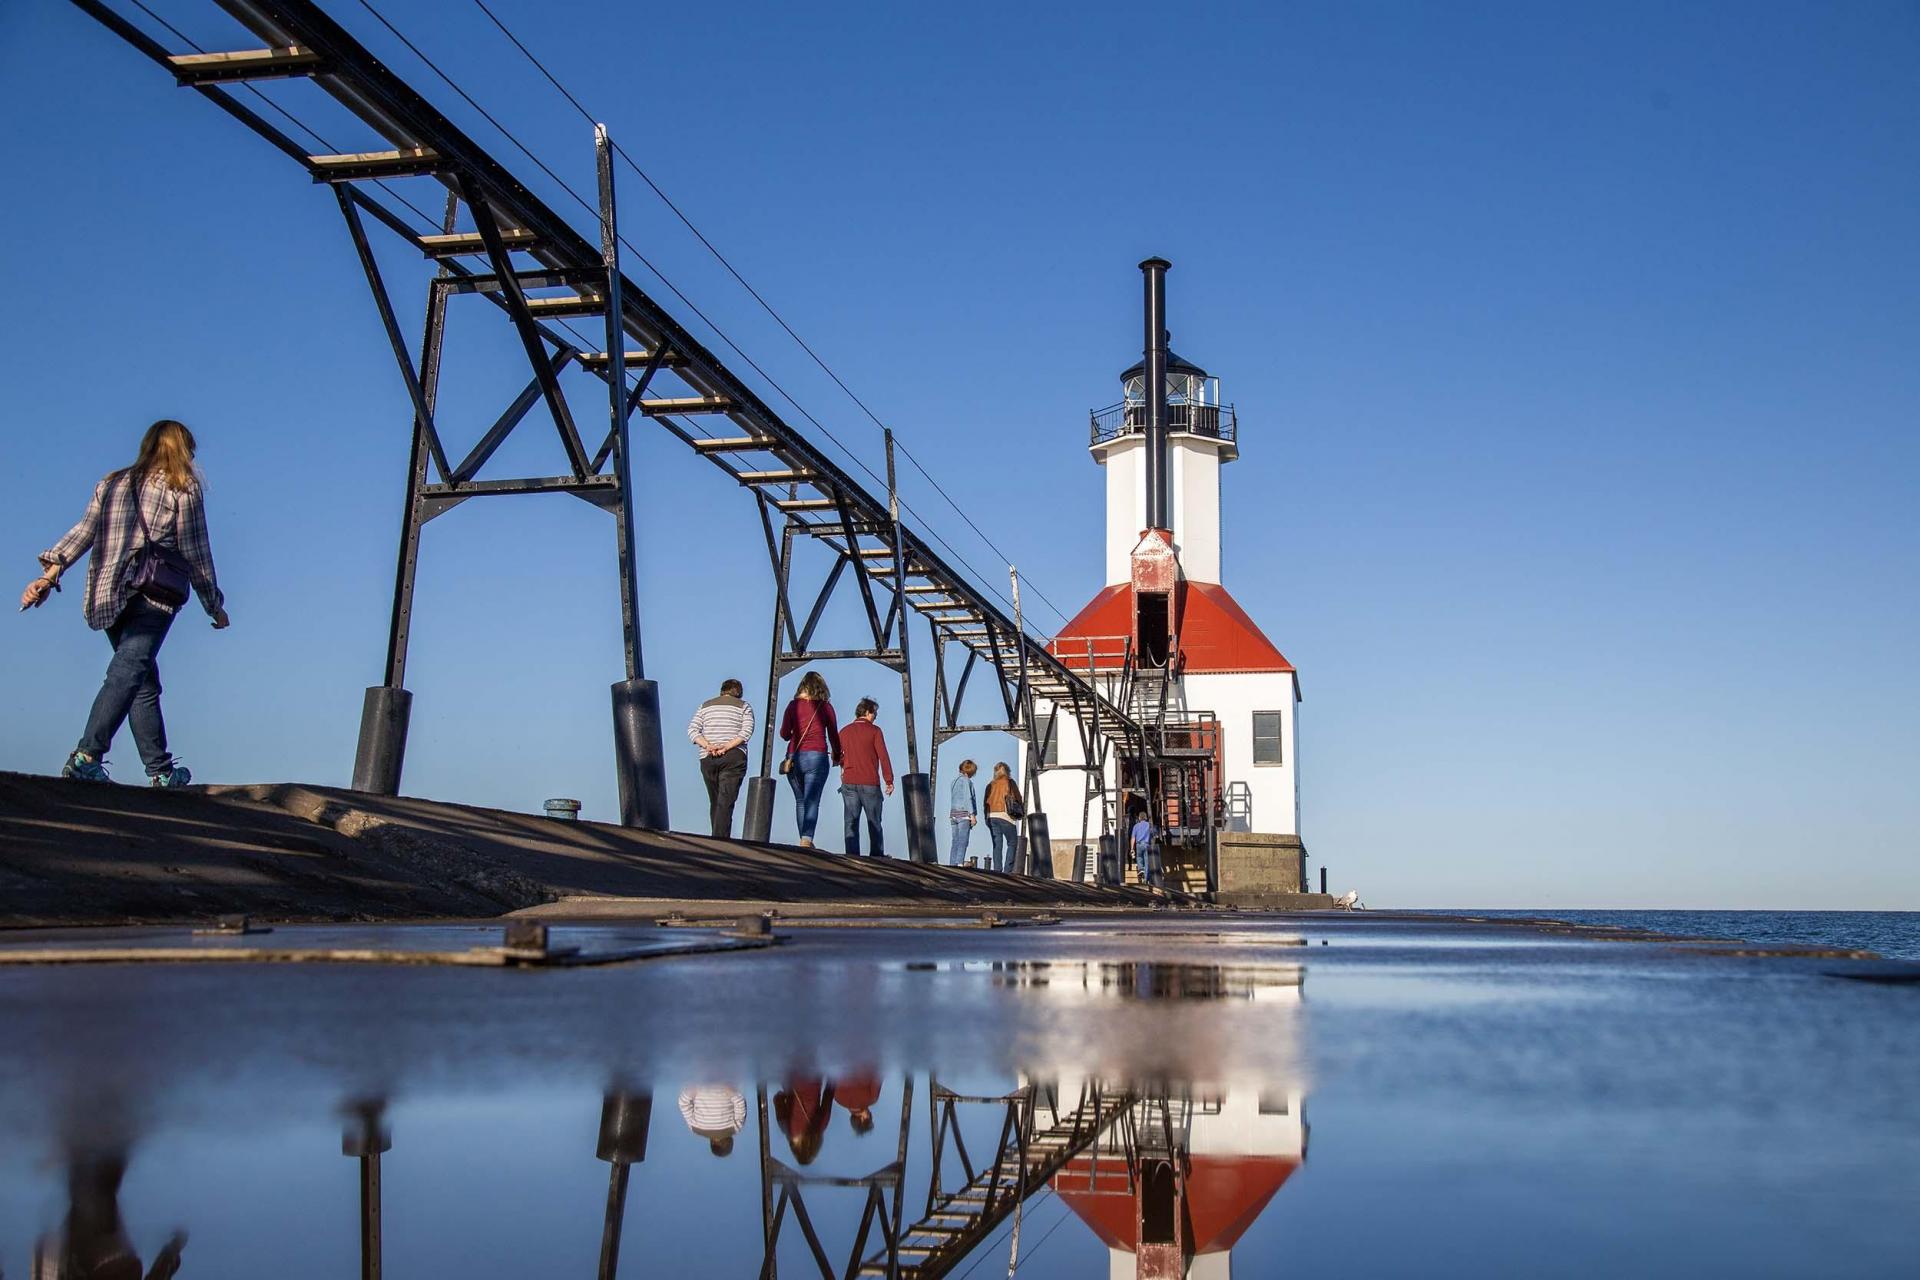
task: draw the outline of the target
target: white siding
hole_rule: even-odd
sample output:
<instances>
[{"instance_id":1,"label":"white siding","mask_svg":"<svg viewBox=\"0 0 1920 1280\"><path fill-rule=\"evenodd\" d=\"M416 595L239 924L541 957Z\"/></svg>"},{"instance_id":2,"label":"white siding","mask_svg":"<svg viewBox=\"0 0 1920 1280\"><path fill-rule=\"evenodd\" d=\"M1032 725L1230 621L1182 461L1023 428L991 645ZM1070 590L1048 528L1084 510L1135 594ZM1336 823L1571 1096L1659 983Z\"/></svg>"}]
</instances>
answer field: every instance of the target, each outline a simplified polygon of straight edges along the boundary
<instances>
[{"instance_id":1,"label":"white siding","mask_svg":"<svg viewBox=\"0 0 1920 1280\"><path fill-rule=\"evenodd\" d=\"M1204 437L1176 433L1169 440L1169 484L1171 529L1186 578L1203 582L1222 582L1220 443ZM1112 585L1130 581L1130 556L1146 526L1143 437L1127 436L1095 448L1092 453L1105 469L1106 497L1105 583Z\"/></svg>"},{"instance_id":2,"label":"white siding","mask_svg":"<svg viewBox=\"0 0 1920 1280\"><path fill-rule=\"evenodd\" d=\"M1220 501L1220 446L1208 438L1178 434L1170 440L1172 531L1184 575L1190 580L1211 583L1221 583L1222 565Z\"/></svg>"},{"instance_id":3,"label":"white siding","mask_svg":"<svg viewBox=\"0 0 1920 1280\"><path fill-rule=\"evenodd\" d=\"M1256 674L1194 674L1184 680L1178 696L1185 712L1212 712L1221 725L1224 739L1225 783L1244 783L1251 800L1251 814L1243 829L1266 834L1300 835L1298 717L1293 676L1287 672ZM1083 770L1055 769L1041 773L1040 798L1054 840L1080 840L1085 778ZM1273 710L1282 714L1282 764L1253 765L1253 712ZM1062 766L1083 763L1079 734L1068 712L1062 710L1059 729L1059 760ZM1090 821L1091 834L1098 835L1099 815L1096 810ZM1115 785L1111 763L1107 779L1109 790ZM1036 703L1039 716L1046 715L1046 704Z\"/></svg>"},{"instance_id":4,"label":"white siding","mask_svg":"<svg viewBox=\"0 0 1920 1280\"><path fill-rule=\"evenodd\" d=\"M1145 528L1144 444L1139 436L1121 438L1095 450L1094 455L1104 466L1106 487L1105 583L1110 585L1131 581L1130 555Z\"/></svg>"}]
</instances>

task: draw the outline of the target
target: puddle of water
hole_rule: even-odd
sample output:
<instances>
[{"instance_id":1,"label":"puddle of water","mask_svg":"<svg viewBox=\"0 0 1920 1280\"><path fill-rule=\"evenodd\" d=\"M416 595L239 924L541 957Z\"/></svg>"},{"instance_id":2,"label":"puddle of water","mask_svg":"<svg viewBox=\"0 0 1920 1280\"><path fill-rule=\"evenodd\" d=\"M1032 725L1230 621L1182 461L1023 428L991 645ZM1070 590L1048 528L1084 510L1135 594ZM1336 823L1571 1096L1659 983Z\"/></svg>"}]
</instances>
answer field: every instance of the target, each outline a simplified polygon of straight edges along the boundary
<instances>
[{"instance_id":1,"label":"puddle of water","mask_svg":"<svg viewBox=\"0 0 1920 1280\"><path fill-rule=\"evenodd\" d=\"M1441 944L1422 965L1402 951L1281 949L1243 938L822 928L778 950L563 972L123 967L0 973L0 1275L66 1277L165 1274L175 1248L181 1276L340 1277L377 1258L384 1276L760 1276L770 1254L785 1280L886 1268L889 1237L923 1274L1222 1277L1305 1272L1408 1274L1623 1270L1638 1274L1911 1274L1920 1110L1910 1066L1920 1051L1920 1016L1906 993L1639 950L1611 969L1553 939L1490 980L1484 956Z\"/></svg>"}]
</instances>

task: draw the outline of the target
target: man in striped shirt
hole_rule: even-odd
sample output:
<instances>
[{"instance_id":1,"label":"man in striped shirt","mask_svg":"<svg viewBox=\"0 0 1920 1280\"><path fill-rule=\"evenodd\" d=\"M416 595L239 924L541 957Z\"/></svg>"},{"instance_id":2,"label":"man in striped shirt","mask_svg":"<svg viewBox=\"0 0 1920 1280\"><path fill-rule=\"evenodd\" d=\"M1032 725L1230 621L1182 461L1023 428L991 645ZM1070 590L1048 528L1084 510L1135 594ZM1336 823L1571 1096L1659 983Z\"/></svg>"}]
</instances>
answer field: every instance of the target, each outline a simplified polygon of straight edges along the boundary
<instances>
[{"instance_id":1,"label":"man in striped shirt","mask_svg":"<svg viewBox=\"0 0 1920 1280\"><path fill-rule=\"evenodd\" d=\"M730 1084L697 1084L682 1089L678 1101L679 1109L690 1130L698 1136L706 1139L714 1156L726 1157L734 1147L734 1137L746 1124L746 1107L744 1096Z\"/></svg>"},{"instance_id":2,"label":"man in striped shirt","mask_svg":"<svg viewBox=\"0 0 1920 1280\"><path fill-rule=\"evenodd\" d=\"M754 732L754 717L750 705L744 701L742 683L730 678L722 683L719 694L700 705L689 725L688 737L700 751L702 775L709 793L711 834L718 838L730 838L733 810L747 769L745 745Z\"/></svg>"}]
</instances>

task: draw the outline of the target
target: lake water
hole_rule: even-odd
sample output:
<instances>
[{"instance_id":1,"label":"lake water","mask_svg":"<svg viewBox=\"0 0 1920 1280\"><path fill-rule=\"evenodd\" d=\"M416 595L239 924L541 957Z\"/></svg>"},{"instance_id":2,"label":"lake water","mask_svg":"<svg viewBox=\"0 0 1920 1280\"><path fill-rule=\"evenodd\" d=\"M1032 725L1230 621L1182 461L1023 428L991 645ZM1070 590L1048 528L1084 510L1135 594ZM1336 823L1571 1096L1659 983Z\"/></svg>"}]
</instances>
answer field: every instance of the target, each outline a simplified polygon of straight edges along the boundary
<instances>
[{"instance_id":1,"label":"lake water","mask_svg":"<svg viewBox=\"0 0 1920 1280\"><path fill-rule=\"evenodd\" d=\"M1891 959L1920 960L1920 912L1868 911L1713 911L1667 910L1543 909L1526 911L1474 911L1470 914L1494 917L1554 918L1576 923L1620 926L1686 936L1705 936L1768 944L1784 944L1869 950Z\"/></svg>"}]
</instances>

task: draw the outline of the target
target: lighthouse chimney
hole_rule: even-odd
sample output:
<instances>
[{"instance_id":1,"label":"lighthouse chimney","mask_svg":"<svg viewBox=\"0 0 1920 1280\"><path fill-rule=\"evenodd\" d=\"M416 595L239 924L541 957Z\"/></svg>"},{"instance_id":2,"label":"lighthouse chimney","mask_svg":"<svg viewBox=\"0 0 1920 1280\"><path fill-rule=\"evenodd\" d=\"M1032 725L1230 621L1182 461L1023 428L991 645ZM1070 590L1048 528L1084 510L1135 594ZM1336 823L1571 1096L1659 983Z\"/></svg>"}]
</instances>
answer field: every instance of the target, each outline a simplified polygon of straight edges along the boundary
<instances>
[{"instance_id":1,"label":"lighthouse chimney","mask_svg":"<svg viewBox=\"0 0 1920 1280\"><path fill-rule=\"evenodd\" d=\"M1145 289L1145 351L1146 411L1145 444L1146 523L1149 529L1170 529L1170 514L1168 498L1168 417L1167 370L1168 350L1165 301L1165 274L1172 264L1156 256L1140 263Z\"/></svg>"},{"instance_id":2,"label":"lighthouse chimney","mask_svg":"<svg viewBox=\"0 0 1920 1280\"><path fill-rule=\"evenodd\" d=\"M1151 258L1139 264L1145 278L1145 420L1144 439L1145 515L1147 527L1131 555L1130 574L1134 602L1133 651L1142 668L1166 669L1176 660L1176 590L1181 571L1170 527L1172 518L1169 499L1169 404L1167 383L1168 347L1165 319L1165 273L1171 265L1165 259Z\"/></svg>"}]
</instances>

